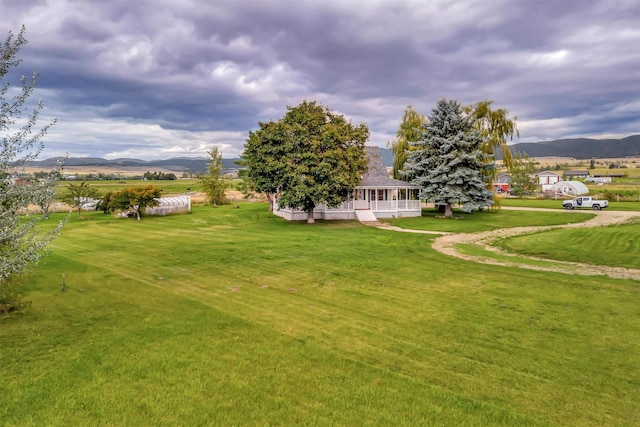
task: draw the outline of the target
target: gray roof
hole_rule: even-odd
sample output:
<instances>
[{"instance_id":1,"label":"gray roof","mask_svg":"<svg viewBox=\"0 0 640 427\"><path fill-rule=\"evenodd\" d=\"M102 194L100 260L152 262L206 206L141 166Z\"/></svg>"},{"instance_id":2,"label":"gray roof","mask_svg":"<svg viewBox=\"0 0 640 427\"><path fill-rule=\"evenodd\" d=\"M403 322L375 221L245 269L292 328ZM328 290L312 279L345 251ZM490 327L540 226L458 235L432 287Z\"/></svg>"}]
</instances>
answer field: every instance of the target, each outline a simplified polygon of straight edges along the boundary
<instances>
[{"instance_id":1,"label":"gray roof","mask_svg":"<svg viewBox=\"0 0 640 427\"><path fill-rule=\"evenodd\" d=\"M376 146L368 146L364 148L368 158L368 172L363 175L362 180L362 184L358 187L377 188L419 188L404 181L390 178L389 173L384 165L379 148Z\"/></svg>"},{"instance_id":2,"label":"gray roof","mask_svg":"<svg viewBox=\"0 0 640 427\"><path fill-rule=\"evenodd\" d=\"M588 170L567 170L569 171L564 171L564 175L567 176L575 176L586 175L588 176L590 174Z\"/></svg>"}]
</instances>

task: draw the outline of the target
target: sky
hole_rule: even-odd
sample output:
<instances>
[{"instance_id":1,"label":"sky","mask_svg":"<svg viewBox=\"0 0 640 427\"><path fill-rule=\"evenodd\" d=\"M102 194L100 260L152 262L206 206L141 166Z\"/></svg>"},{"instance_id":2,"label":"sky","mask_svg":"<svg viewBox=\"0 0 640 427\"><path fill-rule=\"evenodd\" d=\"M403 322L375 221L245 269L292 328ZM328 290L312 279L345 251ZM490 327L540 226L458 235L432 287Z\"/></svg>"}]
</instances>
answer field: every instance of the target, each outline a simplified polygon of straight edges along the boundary
<instances>
[{"instance_id":1,"label":"sky","mask_svg":"<svg viewBox=\"0 0 640 427\"><path fill-rule=\"evenodd\" d=\"M239 157L249 133L261 122L278 119L303 100L315 100L357 124L366 123L370 131L369 145L386 146L395 136L405 108L409 105L428 115L440 98L456 99L464 105L488 99L517 119L520 138L512 142L534 142L576 137L617 138L640 133L640 0L240 0L106 0L0 0L0 38L25 26L28 43L18 54L24 60L17 71L29 75L36 69L40 74L38 88L31 97L44 102L41 123L56 117L58 122L46 135L40 159L56 156L153 159L177 157L206 157L206 151L216 145L226 159Z\"/></svg>"}]
</instances>

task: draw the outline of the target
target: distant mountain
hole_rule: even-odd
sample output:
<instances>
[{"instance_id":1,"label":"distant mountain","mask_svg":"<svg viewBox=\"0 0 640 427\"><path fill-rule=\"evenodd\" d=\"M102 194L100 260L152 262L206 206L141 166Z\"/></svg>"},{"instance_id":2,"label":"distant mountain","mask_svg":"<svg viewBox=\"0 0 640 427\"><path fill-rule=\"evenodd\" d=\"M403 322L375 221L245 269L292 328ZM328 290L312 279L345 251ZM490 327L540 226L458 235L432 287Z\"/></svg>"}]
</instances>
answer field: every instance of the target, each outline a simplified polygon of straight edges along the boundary
<instances>
[{"instance_id":1,"label":"distant mountain","mask_svg":"<svg viewBox=\"0 0 640 427\"><path fill-rule=\"evenodd\" d=\"M525 153L530 157L567 157L579 159L602 158L621 158L633 156L640 156L640 135L633 135L620 139L591 139L587 138L563 139L531 143L522 143L514 144L510 146L512 153L520 152ZM393 154L391 149L381 148L381 153L385 166L389 167L393 165ZM498 160L502 159L502 153L499 151L496 156Z\"/></svg>"},{"instance_id":2,"label":"distant mountain","mask_svg":"<svg viewBox=\"0 0 640 427\"><path fill-rule=\"evenodd\" d=\"M518 152L527 153L529 157L568 157L580 159L601 158L620 158L632 156L640 156L640 135L634 135L620 139L591 139L587 138L565 139L532 143L519 143L510 146L512 153ZM501 152L497 159L502 159Z\"/></svg>"},{"instance_id":3,"label":"distant mountain","mask_svg":"<svg viewBox=\"0 0 640 427\"><path fill-rule=\"evenodd\" d=\"M75 166L114 167L125 167L146 168L152 173L156 167L171 170L177 172L190 172L192 173L205 172L209 161L207 158L173 158L162 160L158 160L148 161L136 159L122 158L109 160L100 158L67 158L64 164L69 167ZM39 161L33 161L28 164L30 166L46 168L55 168L61 157L55 157ZM232 169L236 169L239 167L234 162L239 159L222 159L223 168L227 170Z\"/></svg>"},{"instance_id":4,"label":"distant mountain","mask_svg":"<svg viewBox=\"0 0 640 427\"><path fill-rule=\"evenodd\" d=\"M602 158L620 158L632 156L640 156L640 135L634 135L621 139L591 139L587 138L565 139L532 143L520 143L511 145L512 152L525 152L531 157L570 157L579 159ZM181 157L162 160L147 161L136 159L124 158L109 160L98 158L70 158L65 161L66 166L127 167L146 168L152 173L156 167L179 172L188 172L195 173L207 171L208 158L189 158ZM54 169L61 157L30 162L31 166ZM381 153L384 164L388 167L393 166L393 154L390 148L380 148ZM226 170L237 169L238 165L234 163L239 159L222 159L223 166ZM501 160L502 156L499 152L496 157Z\"/></svg>"}]
</instances>

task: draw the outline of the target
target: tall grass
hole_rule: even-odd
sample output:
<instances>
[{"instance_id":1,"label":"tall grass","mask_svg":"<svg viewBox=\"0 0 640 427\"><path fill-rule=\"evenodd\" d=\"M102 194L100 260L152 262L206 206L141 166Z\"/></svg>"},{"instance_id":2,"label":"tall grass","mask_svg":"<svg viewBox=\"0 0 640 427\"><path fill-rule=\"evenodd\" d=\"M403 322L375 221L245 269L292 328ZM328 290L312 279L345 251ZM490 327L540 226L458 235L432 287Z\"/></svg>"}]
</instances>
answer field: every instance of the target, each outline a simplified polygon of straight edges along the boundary
<instances>
[{"instance_id":1,"label":"tall grass","mask_svg":"<svg viewBox=\"0 0 640 427\"><path fill-rule=\"evenodd\" d=\"M0 418L5 425L552 425L633 425L640 422L640 360L636 357L640 349L640 292L636 282L564 275L474 264L438 254L429 247L433 237L380 230L350 222L320 222L314 226L288 222L267 214L265 204L243 204L239 207L196 208L191 215L116 220L101 214L88 214L83 221L72 217L50 257L30 274L27 297L33 303L26 313L0 321L1 371ZM61 274L65 274L67 289L61 293Z\"/></svg>"}]
</instances>

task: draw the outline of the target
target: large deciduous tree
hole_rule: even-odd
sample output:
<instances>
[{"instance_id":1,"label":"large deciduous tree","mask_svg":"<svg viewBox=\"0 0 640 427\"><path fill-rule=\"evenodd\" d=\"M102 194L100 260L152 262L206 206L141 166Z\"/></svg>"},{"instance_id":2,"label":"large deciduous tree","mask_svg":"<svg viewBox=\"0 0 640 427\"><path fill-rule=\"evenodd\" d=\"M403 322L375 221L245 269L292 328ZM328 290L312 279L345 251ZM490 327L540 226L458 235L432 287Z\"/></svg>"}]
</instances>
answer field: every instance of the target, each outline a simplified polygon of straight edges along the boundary
<instances>
[{"instance_id":1,"label":"large deciduous tree","mask_svg":"<svg viewBox=\"0 0 640 427\"><path fill-rule=\"evenodd\" d=\"M303 210L308 213L308 223L314 223L313 212L316 205L324 202L329 206L336 206L343 202L361 181L362 175L366 172L367 164L364 148L369 135L368 127L364 124L354 126L342 116L315 102L305 101L295 107L289 107L285 116L276 122L260 123L260 129L251 133L246 143L243 157L247 162L249 169L249 175L254 182L258 191L278 194L278 202L280 206Z\"/></svg>"},{"instance_id":2,"label":"large deciduous tree","mask_svg":"<svg viewBox=\"0 0 640 427\"><path fill-rule=\"evenodd\" d=\"M422 135L422 128L426 122L426 116L419 112L410 105L404 109L403 117L398 130L396 134L396 138L388 143L391 147L394 156L393 169L393 178L409 181L410 177L404 172L405 164L408 155L408 151L412 148L411 143L419 141Z\"/></svg>"},{"instance_id":3,"label":"large deciduous tree","mask_svg":"<svg viewBox=\"0 0 640 427\"><path fill-rule=\"evenodd\" d=\"M259 122L259 129L249 133L242 156L247 166L247 176L252 183L256 191L265 194L269 203L269 211L273 211L273 197L284 183L285 177L289 171L287 160L290 148L288 144L284 125L280 121Z\"/></svg>"},{"instance_id":4,"label":"large deciduous tree","mask_svg":"<svg viewBox=\"0 0 640 427\"><path fill-rule=\"evenodd\" d=\"M421 188L421 198L445 205L445 218L453 218L452 205L458 203L463 211L468 212L488 206L492 203L492 192L487 189L482 177L486 170L492 168L493 164L487 162L487 157L481 150L482 138L475 128L473 119L463 113L460 103L454 100L441 99L428 117L421 140L413 143L415 149L409 152L405 166L407 174L413 177L411 182Z\"/></svg>"},{"instance_id":5,"label":"large deciduous tree","mask_svg":"<svg viewBox=\"0 0 640 427\"><path fill-rule=\"evenodd\" d=\"M160 190L151 185L144 187L133 187L122 189L112 194L110 202L112 208L123 210L133 210L135 213L138 220L140 220L147 207L152 207L160 205L157 199L161 197Z\"/></svg>"},{"instance_id":6,"label":"large deciduous tree","mask_svg":"<svg viewBox=\"0 0 640 427\"><path fill-rule=\"evenodd\" d=\"M209 158L209 162L207 166L207 172L199 177L199 184L203 191L207 196L209 203L215 206L228 203L228 199L226 198L225 191L229 185L229 180L222 177L223 172L222 155L216 146L207 151Z\"/></svg>"},{"instance_id":7,"label":"large deciduous tree","mask_svg":"<svg viewBox=\"0 0 640 427\"><path fill-rule=\"evenodd\" d=\"M40 218L18 215L26 210L29 204L34 202L36 193L40 190L24 183L18 177L18 171L23 164L38 157L43 147L42 139L55 120L39 128L38 118L43 106L41 102L30 108L28 101L37 84L38 73L34 71L32 77L18 76L15 71L21 60L18 56L19 51L27 42L24 36L24 26L16 37L11 31L0 47L0 313L14 310L19 304L19 300L8 290L18 277L39 260L46 252L47 245L60 231L62 223L57 226L53 232L45 233L36 225ZM14 88L11 84L14 79L18 81Z\"/></svg>"}]
</instances>

